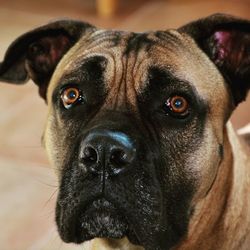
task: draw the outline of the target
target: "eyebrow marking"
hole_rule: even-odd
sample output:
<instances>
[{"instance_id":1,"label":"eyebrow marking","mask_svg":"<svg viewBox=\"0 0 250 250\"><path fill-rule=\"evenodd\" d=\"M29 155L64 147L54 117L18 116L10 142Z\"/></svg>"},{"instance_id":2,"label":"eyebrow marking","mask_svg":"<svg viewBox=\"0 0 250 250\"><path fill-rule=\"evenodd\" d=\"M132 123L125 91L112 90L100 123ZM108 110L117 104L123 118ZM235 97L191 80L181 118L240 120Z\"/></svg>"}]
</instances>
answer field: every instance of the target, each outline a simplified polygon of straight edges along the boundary
<instances>
[{"instance_id":1,"label":"eyebrow marking","mask_svg":"<svg viewBox=\"0 0 250 250\"><path fill-rule=\"evenodd\" d=\"M176 76L170 71L166 68L154 66L151 66L148 70L148 76L147 83L143 85L143 89L138 94L142 95L146 93L154 91L154 89L159 92L165 87L173 87L176 91L178 86L180 91L190 91L194 93L198 98L198 99L203 100L203 98L199 96L199 95L195 87L189 82L185 79L182 79Z\"/></svg>"},{"instance_id":2,"label":"eyebrow marking","mask_svg":"<svg viewBox=\"0 0 250 250\"><path fill-rule=\"evenodd\" d=\"M77 79L81 78L84 72L85 73L89 74L88 75L93 73L93 70L90 68L93 67L97 70L98 70L98 75L96 76L99 76L99 72L101 68L103 68L103 72L105 67L107 59L104 56L100 55L93 55L89 57L88 57L83 60L80 59L73 62L74 63L70 69L62 74L58 82L62 81L64 79L70 79L72 78ZM79 73L79 71L80 69L83 73Z\"/></svg>"},{"instance_id":3,"label":"eyebrow marking","mask_svg":"<svg viewBox=\"0 0 250 250\"><path fill-rule=\"evenodd\" d=\"M156 82L158 86L160 84L162 85L166 83L168 83L172 81L177 81L182 82L182 80L175 76L166 68L155 66L151 66L148 71L148 77L149 83L150 85L153 80L155 85Z\"/></svg>"}]
</instances>

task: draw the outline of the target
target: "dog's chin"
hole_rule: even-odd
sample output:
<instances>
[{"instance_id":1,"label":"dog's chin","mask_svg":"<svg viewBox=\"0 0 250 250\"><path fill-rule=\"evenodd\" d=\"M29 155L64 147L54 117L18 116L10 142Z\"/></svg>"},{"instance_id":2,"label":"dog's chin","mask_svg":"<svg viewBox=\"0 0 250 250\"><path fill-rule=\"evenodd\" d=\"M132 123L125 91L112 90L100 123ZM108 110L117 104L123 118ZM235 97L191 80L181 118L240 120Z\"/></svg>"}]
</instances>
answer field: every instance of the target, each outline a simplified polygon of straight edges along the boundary
<instances>
[{"instance_id":1,"label":"dog's chin","mask_svg":"<svg viewBox=\"0 0 250 250\"><path fill-rule=\"evenodd\" d=\"M88 211L83 214L80 218L80 231L82 230L84 234L88 235L92 238L97 237L116 238L120 238L124 237L128 229L128 226L126 222L118 215L112 211L107 210L103 209L105 210L99 210L88 212Z\"/></svg>"},{"instance_id":2,"label":"dog's chin","mask_svg":"<svg viewBox=\"0 0 250 250\"><path fill-rule=\"evenodd\" d=\"M76 231L77 237L77 243L81 243L87 240L90 240L94 238L99 238L120 239L127 236L131 243L135 244L139 244L138 240L133 231L126 220L111 203L104 199L98 199L91 203L83 213L79 216L78 223Z\"/></svg>"}]
</instances>

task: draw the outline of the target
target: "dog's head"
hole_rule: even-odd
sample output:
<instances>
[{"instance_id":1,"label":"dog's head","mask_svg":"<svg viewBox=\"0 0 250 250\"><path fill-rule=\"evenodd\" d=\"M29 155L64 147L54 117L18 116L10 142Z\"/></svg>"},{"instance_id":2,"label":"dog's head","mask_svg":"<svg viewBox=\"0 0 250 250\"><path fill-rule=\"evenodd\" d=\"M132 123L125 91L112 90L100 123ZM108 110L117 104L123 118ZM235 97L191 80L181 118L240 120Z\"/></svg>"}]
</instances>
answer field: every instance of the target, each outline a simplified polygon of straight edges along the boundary
<instances>
[{"instance_id":1,"label":"dog's head","mask_svg":"<svg viewBox=\"0 0 250 250\"><path fill-rule=\"evenodd\" d=\"M48 118L44 135L44 143L51 161L58 174L60 185L56 211L56 221L61 238L66 242L80 243L96 237L115 238L127 237L132 243L141 245L148 249L167 249L178 243L187 232L190 219L197 201L203 199L211 189L223 156L224 136L225 124L235 106L245 98L250 85L250 23L230 16L215 15L187 25L177 30L138 33L104 30L100 30L86 23L67 20L54 22L34 30L20 37L10 46L0 67L0 80L14 83L22 83L31 78L38 85L40 94L48 104Z\"/></svg>"}]
</instances>

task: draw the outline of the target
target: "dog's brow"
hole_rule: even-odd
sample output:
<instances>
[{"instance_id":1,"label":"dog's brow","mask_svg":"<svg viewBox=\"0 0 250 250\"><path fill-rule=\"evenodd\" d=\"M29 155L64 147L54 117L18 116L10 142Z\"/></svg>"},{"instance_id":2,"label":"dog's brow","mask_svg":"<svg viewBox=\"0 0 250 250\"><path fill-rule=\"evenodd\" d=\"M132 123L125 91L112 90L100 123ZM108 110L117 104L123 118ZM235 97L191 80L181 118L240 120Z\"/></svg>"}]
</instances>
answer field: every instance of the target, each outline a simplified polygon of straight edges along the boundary
<instances>
[{"instance_id":1,"label":"dog's brow","mask_svg":"<svg viewBox=\"0 0 250 250\"><path fill-rule=\"evenodd\" d=\"M97 70L99 70L104 67L106 59L104 56L99 55L95 55L84 59L84 60L80 59L75 61L70 71L66 72L61 76L61 80L64 79L64 81L68 79L76 79L80 77L78 76L82 76L82 74L90 72L94 72Z\"/></svg>"},{"instance_id":2,"label":"dog's brow","mask_svg":"<svg viewBox=\"0 0 250 250\"><path fill-rule=\"evenodd\" d=\"M179 91L187 93L192 93L192 94L200 104L201 105L207 106L207 102L203 97L198 94L197 90L193 84L184 79L182 79L174 75L171 71L166 68L154 66L150 67L148 71L148 75L147 84L145 84L143 89L140 91L139 95L142 96L149 93L151 94L156 92L161 93L166 87L172 91L176 91L179 92Z\"/></svg>"},{"instance_id":3,"label":"dog's brow","mask_svg":"<svg viewBox=\"0 0 250 250\"><path fill-rule=\"evenodd\" d=\"M148 69L148 74L147 83L145 87L146 88L150 87L153 85L158 88L161 88L172 83L176 83L179 82L184 83L185 81L187 86L188 85L190 84L186 82L186 80L181 79L174 75L171 71L166 68L154 66L153 66Z\"/></svg>"}]
</instances>

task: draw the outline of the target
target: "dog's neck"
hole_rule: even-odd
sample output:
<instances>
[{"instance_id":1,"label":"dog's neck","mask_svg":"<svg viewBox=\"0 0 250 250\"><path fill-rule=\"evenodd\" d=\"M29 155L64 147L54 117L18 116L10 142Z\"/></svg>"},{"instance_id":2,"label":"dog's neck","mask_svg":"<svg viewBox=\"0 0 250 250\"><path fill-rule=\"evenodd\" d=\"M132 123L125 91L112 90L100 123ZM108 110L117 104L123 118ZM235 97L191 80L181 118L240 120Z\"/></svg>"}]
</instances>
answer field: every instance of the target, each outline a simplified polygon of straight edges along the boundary
<instances>
[{"instance_id":1,"label":"dog's neck","mask_svg":"<svg viewBox=\"0 0 250 250\"><path fill-rule=\"evenodd\" d=\"M225 135L224 147L225 151L224 158L219 168L217 176L214 184L206 198L197 203L195 207L195 211L190 223L187 237L174 249L177 250L212 249L228 250L233 249L247 249L250 244L250 196L248 191L250 183L250 159L230 123L225 129L224 137Z\"/></svg>"}]
</instances>

